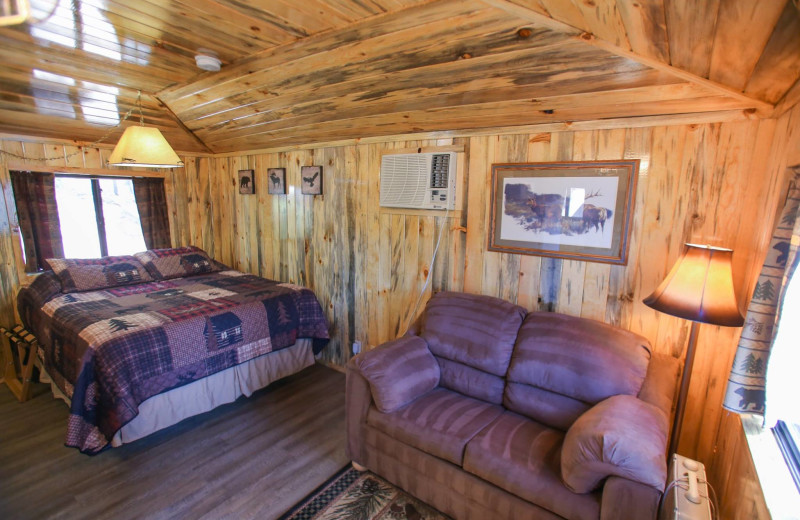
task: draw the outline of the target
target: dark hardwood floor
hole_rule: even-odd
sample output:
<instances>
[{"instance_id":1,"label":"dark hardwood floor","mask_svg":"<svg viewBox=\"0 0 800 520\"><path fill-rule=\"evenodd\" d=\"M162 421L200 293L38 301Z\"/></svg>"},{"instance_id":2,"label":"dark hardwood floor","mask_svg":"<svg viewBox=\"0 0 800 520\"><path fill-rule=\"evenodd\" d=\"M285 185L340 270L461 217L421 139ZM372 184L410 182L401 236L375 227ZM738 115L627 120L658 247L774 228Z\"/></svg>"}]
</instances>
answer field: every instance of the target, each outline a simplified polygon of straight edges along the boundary
<instances>
[{"instance_id":1,"label":"dark hardwood floor","mask_svg":"<svg viewBox=\"0 0 800 520\"><path fill-rule=\"evenodd\" d=\"M5 385L0 385L0 519L56 519L95 518L134 519L190 518L271 519L279 516L348 462L345 455L344 395L345 375L317 364L254 394L120 448L111 449L91 458L63 445L68 409L63 402L54 400L46 386L38 385L36 398L19 404Z\"/></svg>"}]
</instances>

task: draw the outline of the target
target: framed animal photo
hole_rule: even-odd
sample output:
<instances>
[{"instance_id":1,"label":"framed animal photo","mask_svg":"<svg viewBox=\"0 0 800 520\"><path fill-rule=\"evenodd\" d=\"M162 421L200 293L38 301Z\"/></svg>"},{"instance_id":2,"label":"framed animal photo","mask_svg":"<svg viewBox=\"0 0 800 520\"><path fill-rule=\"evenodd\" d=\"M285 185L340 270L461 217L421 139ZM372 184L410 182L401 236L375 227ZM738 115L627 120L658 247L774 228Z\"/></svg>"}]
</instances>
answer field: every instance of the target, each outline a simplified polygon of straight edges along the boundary
<instances>
[{"instance_id":1,"label":"framed animal photo","mask_svg":"<svg viewBox=\"0 0 800 520\"><path fill-rule=\"evenodd\" d=\"M254 194L255 192L254 170L250 169L251 170L238 170L238 190L240 194Z\"/></svg>"},{"instance_id":2,"label":"framed animal photo","mask_svg":"<svg viewBox=\"0 0 800 520\"><path fill-rule=\"evenodd\" d=\"M315 195L322 195L322 166L301 166L301 190L302 194Z\"/></svg>"},{"instance_id":3,"label":"framed animal photo","mask_svg":"<svg viewBox=\"0 0 800 520\"><path fill-rule=\"evenodd\" d=\"M268 193L271 194L286 195L286 184L285 180L286 176L286 168L270 168L267 170L268 178Z\"/></svg>"},{"instance_id":4,"label":"framed animal photo","mask_svg":"<svg viewBox=\"0 0 800 520\"><path fill-rule=\"evenodd\" d=\"M622 161L598 161L513 164L492 164L491 210L488 249L494 251L626 265L639 165L639 160Z\"/></svg>"}]
</instances>

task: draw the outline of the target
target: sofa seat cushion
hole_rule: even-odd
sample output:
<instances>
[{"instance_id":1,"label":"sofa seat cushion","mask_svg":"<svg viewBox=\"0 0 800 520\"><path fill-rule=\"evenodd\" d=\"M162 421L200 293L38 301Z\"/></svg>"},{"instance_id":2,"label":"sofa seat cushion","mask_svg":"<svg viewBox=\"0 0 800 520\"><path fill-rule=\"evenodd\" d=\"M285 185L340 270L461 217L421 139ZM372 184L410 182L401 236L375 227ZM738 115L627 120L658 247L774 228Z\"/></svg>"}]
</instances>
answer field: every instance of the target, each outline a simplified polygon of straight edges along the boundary
<instances>
[{"instance_id":1,"label":"sofa seat cushion","mask_svg":"<svg viewBox=\"0 0 800 520\"><path fill-rule=\"evenodd\" d=\"M505 412L467 444L463 466L465 470L515 495L565 518L572 519L599 519L601 497L599 493L577 494L569 490L561 480L561 449L565 433L511 412Z\"/></svg>"},{"instance_id":2,"label":"sofa seat cushion","mask_svg":"<svg viewBox=\"0 0 800 520\"><path fill-rule=\"evenodd\" d=\"M420 450L462 466L465 446L474 436L499 416L504 411L501 407L474 399L443 388L438 388L416 399L408 405L392 413L383 413L373 406L368 412L367 423L388 435Z\"/></svg>"}]
</instances>

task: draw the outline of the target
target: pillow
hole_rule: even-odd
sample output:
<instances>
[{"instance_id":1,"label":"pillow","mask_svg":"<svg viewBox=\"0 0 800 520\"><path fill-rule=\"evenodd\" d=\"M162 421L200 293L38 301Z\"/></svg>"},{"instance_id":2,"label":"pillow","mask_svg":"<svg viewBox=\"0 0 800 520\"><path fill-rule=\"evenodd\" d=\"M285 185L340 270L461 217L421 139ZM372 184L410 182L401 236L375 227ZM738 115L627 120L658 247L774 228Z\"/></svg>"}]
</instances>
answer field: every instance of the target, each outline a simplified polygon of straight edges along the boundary
<instances>
[{"instance_id":1,"label":"pillow","mask_svg":"<svg viewBox=\"0 0 800 520\"><path fill-rule=\"evenodd\" d=\"M388 342L373 350L357 356L354 360L361 373L370 384L372 395L378 409L385 413L391 413L438 386L440 375L440 368L424 340L415 336L405 336L396 340Z\"/></svg>"},{"instance_id":2,"label":"pillow","mask_svg":"<svg viewBox=\"0 0 800 520\"><path fill-rule=\"evenodd\" d=\"M94 290L105 288L154 281L143 266L134 256L116 256L90 259L46 259L47 263L61 282L62 292L67 293Z\"/></svg>"},{"instance_id":3,"label":"pillow","mask_svg":"<svg viewBox=\"0 0 800 520\"><path fill-rule=\"evenodd\" d=\"M30 294L32 299L36 302L38 307L42 306L51 299L57 295L62 293L62 288L60 279L50 270L39 273L28 286L22 288Z\"/></svg>"},{"instance_id":4,"label":"pillow","mask_svg":"<svg viewBox=\"0 0 800 520\"><path fill-rule=\"evenodd\" d=\"M219 271L220 267L203 250L193 246L186 247L161 249L153 249L143 252L134 255L144 266L154 279L161 280Z\"/></svg>"},{"instance_id":5,"label":"pillow","mask_svg":"<svg viewBox=\"0 0 800 520\"><path fill-rule=\"evenodd\" d=\"M668 425L667 416L656 407L630 395L618 395L602 401L578 418L566 433L561 452L561 469L563 482L575 493L587 493L596 489L605 478L614 475L647 485L663 491L667 475L666 448Z\"/></svg>"}]
</instances>

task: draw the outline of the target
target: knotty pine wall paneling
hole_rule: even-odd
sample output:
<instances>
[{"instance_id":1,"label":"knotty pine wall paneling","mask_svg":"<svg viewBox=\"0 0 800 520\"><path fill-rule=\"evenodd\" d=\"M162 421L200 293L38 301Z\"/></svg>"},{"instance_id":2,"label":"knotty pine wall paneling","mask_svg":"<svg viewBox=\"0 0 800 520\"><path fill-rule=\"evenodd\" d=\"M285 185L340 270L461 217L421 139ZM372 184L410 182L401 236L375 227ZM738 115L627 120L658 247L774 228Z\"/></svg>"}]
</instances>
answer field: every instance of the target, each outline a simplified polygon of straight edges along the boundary
<instances>
[{"instance_id":1,"label":"knotty pine wall paneling","mask_svg":"<svg viewBox=\"0 0 800 520\"><path fill-rule=\"evenodd\" d=\"M734 248L734 279L741 308L745 308L768 243L773 217L785 186L784 170L797 141L798 108L775 120L750 120L730 122L428 140L372 143L233 157L198 158L189 178L207 171L210 186L230 188L210 191L214 233L213 253L219 260L258 274L314 288L332 323L332 341L321 360L341 367L351 356L350 344L358 339L368 350L404 332L429 270L434 269L420 309L432 290L460 290L502 297L532 309L562 312L608 322L647 336L656 351L682 357L690 323L649 309L642 301L661 281L682 251L683 243L690 241ZM641 159L628 265L618 266L486 251L491 163L501 162L612 159ZM378 207L380 156L390 150L452 144L464 146L464 211L447 217L391 213ZM721 400L740 329L702 325L680 452L705 462L717 483L728 479L713 465L720 441L730 444L737 431L721 409ZM300 194L299 167L314 164L323 165L324 195L313 197ZM265 195L265 174L268 167L287 167L287 196ZM235 169L256 166L257 195L239 195L235 188ZM445 223L437 259L429 266L439 226ZM744 451L726 449L725 458ZM721 459L722 468L734 464ZM245 227L249 237L238 234Z\"/></svg>"}]
</instances>

